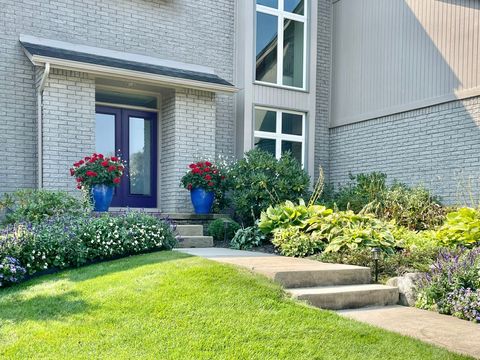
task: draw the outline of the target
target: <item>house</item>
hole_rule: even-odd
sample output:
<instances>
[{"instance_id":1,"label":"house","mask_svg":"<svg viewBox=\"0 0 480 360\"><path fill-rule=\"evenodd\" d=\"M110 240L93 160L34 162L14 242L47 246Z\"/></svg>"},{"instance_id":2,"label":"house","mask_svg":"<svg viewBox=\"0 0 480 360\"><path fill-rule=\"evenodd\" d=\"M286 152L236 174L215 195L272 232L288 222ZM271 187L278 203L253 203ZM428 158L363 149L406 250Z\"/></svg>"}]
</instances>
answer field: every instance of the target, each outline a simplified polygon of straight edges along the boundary
<instances>
[{"instance_id":1,"label":"house","mask_svg":"<svg viewBox=\"0 0 480 360\"><path fill-rule=\"evenodd\" d=\"M349 173L380 171L409 184L422 183L451 203L460 201L462 183L476 196L479 191L472 181L480 179L480 2L472 0L234 0L205 1L179 0L59 0L41 1L20 0L2 2L0 26L1 61L0 66L0 192L34 187L75 191L67 169L80 158L95 151L110 155L119 151L129 163L130 174L116 193L113 206L151 208L172 213L190 211L187 192L178 185L189 161L218 154L239 155L257 145L278 157L290 150L313 177L321 164L329 180L335 184L347 182Z\"/></svg>"}]
</instances>

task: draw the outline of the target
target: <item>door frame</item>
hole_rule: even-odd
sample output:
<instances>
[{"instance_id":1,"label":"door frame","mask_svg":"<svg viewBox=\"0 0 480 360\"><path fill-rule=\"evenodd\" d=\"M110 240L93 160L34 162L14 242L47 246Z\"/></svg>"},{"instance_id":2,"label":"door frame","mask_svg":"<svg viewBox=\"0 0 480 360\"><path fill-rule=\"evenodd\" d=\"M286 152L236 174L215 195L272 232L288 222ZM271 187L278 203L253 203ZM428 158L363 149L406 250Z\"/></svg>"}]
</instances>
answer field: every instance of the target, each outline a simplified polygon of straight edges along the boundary
<instances>
[{"instance_id":1,"label":"door frame","mask_svg":"<svg viewBox=\"0 0 480 360\"><path fill-rule=\"evenodd\" d=\"M158 152L158 114L156 110L148 111L133 110L131 109L118 107L96 106L96 113L110 114L115 116L115 151L121 150L120 155L123 160L127 161L127 168L121 183L115 190L114 196L112 202L112 207L157 208L158 194L158 168L157 164ZM129 163L129 133L130 117L138 117L152 120L152 127L150 131L152 138L150 149L151 158L150 162L151 166L150 178L151 186L151 195L130 194L129 190L130 186L128 161Z\"/></svg>"}]
</instances>

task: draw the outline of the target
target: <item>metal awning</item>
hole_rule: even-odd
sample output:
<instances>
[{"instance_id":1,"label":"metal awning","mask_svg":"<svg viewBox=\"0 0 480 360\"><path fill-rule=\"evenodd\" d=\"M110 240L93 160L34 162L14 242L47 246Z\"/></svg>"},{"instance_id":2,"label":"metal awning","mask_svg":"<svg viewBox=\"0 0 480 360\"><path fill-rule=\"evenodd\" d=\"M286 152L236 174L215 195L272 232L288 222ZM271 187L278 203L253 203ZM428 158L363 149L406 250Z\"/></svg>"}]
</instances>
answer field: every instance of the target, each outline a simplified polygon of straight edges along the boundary
<instances>
[{"instance_id":1,"label":"metal awning","mask_svg":"<svg viewBox=\"0 0 480 360\"><path fill-rule=\"evenodd\" d=\"M216 75L212 69L207 67L167 60L141 55L88 46L69 43L25 35L21 35L20 40L26 54L35 66L43 66L48 63L53 68L91 73L97 75L142 81L172 87L183 87L215 92L235 93L238 89L234 85Z\"/></svg>"}]
</instances>

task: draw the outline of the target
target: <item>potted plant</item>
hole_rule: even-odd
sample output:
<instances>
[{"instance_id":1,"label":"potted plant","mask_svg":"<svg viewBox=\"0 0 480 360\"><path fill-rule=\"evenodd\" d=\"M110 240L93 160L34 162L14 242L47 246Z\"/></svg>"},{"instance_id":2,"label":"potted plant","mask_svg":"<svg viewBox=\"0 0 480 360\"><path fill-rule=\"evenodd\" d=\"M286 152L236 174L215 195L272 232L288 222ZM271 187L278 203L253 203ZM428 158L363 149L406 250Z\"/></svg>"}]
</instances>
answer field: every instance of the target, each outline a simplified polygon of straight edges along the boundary
<instances>
[{"instance_id":1,"label":"potted plant","mask_svg":"<svg viewBox=\"0 0 480 360\"><path fill-rule=\"evenodd\" d=\"M185 188L190 191L192 204L196 214L207 214L211 213L213 204L215 199L215 193L223 188L227 178L217 166L208 161L200 161L189 165L189 171L181 178L181 185Z\"/></svg>"},{"instance_id":2,"label":"potted plant","mask_svg":"<svg viewBox=\"0 0 480 360\"><path fill-rule=\"evenodd\" d=\"M104 157L104 155L95 153L78 161L73 164L73 168L70 169L70 174L76 178L78 189L84 189L89 192L94 205L94 211L105 212L109 209L113 196L114 187L120 184L125 167L120 157L113 156L111 157Z\"/></svg>"}]
</instances>

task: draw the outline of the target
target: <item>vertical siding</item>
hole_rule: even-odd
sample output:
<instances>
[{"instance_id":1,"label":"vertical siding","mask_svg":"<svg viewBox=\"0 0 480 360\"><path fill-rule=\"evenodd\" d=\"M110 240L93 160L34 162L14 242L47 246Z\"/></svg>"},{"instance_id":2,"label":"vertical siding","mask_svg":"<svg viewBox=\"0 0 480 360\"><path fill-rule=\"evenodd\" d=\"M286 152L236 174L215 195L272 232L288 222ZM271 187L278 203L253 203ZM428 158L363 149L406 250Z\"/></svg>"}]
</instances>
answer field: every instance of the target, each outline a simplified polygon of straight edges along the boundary
<instances>
[{"instance_id":1,"label":"vertical siding","mask_svg":"<svg viewBox=\"0 0 480 360\"><path fill-rule=\"evenodd\" d=\"M333 16L333 69L332 92L332 116L331 123L333 127L443 102L480 94L479 40L480 36L480 0L341 0L334 3Z\"/></svg>"}]
</instances>

